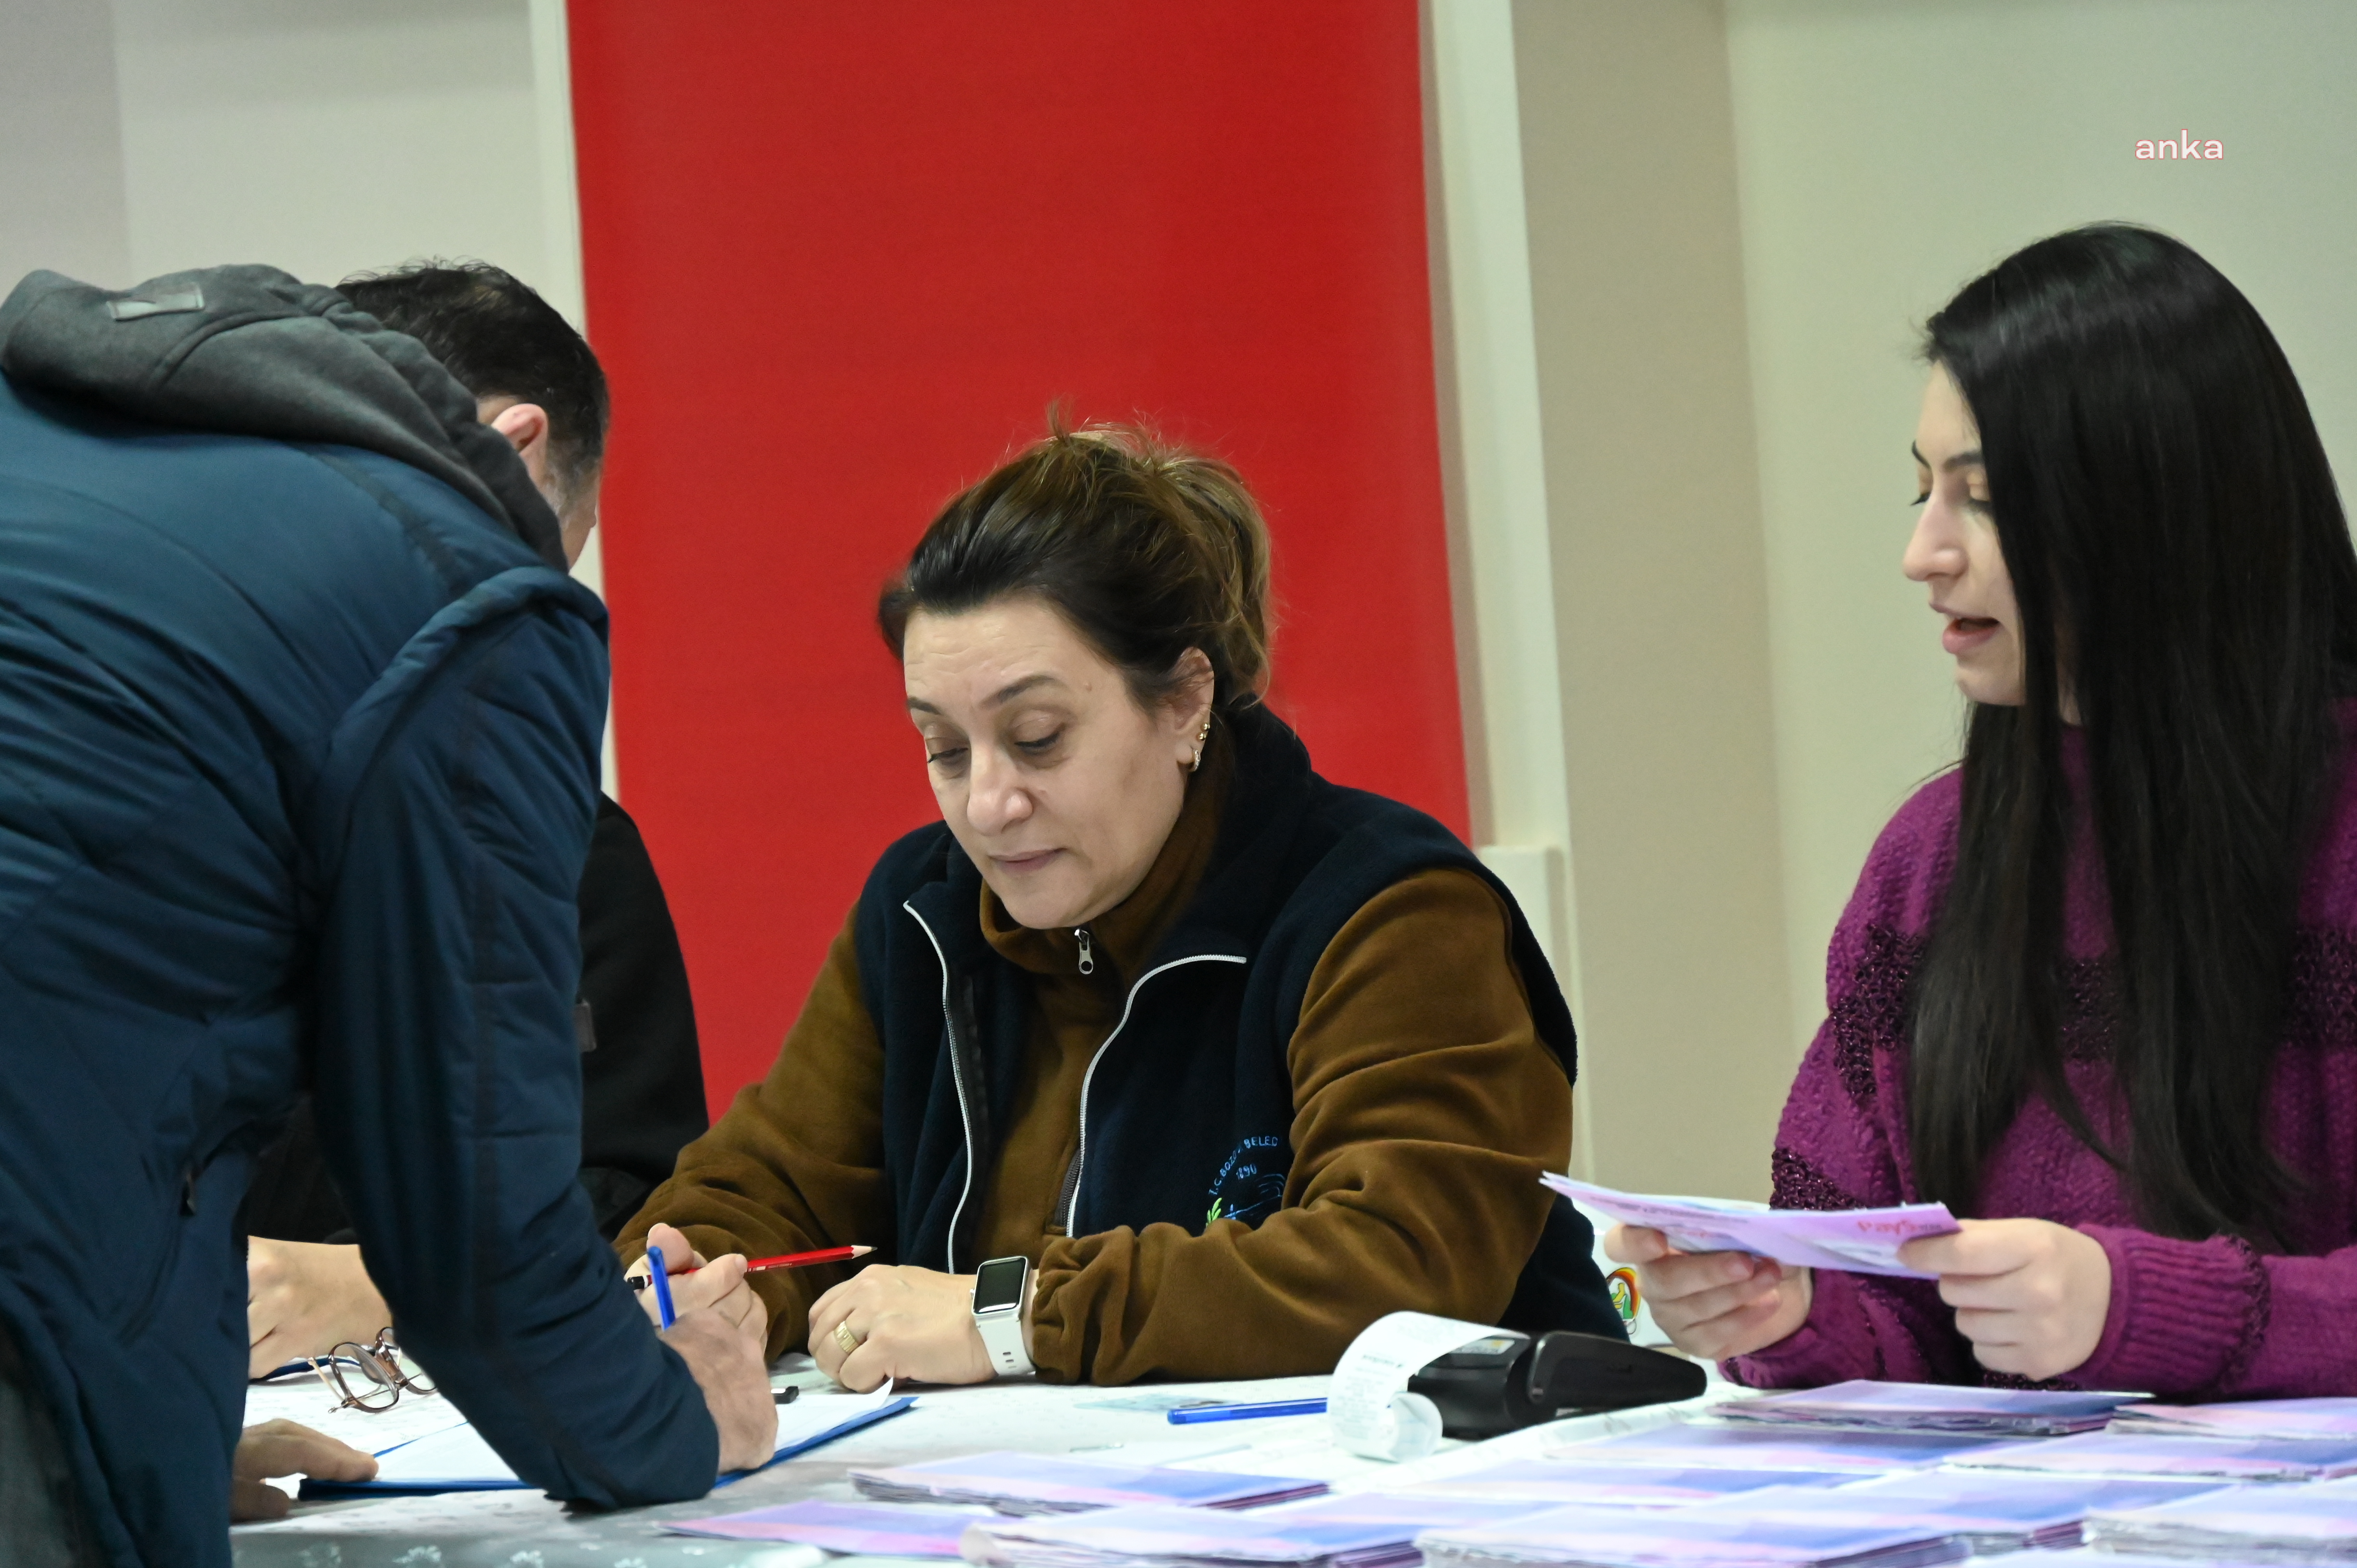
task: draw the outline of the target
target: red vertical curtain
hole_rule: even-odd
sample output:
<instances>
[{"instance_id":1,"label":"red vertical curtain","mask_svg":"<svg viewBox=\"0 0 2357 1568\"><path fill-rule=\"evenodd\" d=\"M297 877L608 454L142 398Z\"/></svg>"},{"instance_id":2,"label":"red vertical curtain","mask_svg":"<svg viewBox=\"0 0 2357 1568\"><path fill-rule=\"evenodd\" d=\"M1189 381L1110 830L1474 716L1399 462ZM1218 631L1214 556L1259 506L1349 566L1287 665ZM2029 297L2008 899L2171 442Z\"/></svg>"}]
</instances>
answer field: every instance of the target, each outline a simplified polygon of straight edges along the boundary
<instances>
[{"instance_id":1,"label":"red vertical curtain","mask_svg":"<svg viewBox=\"0 0 2357 1568\"><path fill-rule=\"evenodd\" d=\"M943 499L1041 431L1051 399L1082 420L1139 420L1237 465L1270 515L1281 619L1273 699L1329 778L1409 800L1464 832L1467 804L1438 465L1415 0L571 0L573 81L589 323L616 398L604 510L620 784L662 871L690 962L715 1109L766 1068L877 852L935 814L893 666L873 629L875 596Z\"/></svg>"}]
</instances>

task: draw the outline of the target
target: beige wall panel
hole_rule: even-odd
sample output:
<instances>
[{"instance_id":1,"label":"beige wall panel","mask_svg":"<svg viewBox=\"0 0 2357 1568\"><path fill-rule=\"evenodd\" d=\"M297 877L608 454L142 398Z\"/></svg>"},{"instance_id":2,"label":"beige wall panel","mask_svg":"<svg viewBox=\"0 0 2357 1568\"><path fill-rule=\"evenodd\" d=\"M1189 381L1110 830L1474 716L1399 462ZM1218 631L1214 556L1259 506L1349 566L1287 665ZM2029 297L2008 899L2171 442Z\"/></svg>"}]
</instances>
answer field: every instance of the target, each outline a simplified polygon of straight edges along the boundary
<instances>
[{"instance_id":1,"label":"beige wall panel","mask_svg":"<svg viewBox=\"0 0 2357 1568\"><path fill-rule=\"evenodd\" d=\"M1710 0L1523 0L1515 6L1517 74L1564 703L1586 1062L1598 1179L1636 1187L1764 1197L1772 1131L1792 1072L1771 689L1724 24Z\"/></svg>"},{"instance_id":2,"label":"beige wall panel","mask_svg":"<svg viewBox=\"0 0 2357 1568\"><path fill-rule=\"evenodd\" d=\"M87 281L114 285L130 281L112 26L102 0L6 0L0 4L0 295L29 271L43 267Z\"/></svg>"},{"instance_id":3,"label":"beige wall panel","mask_svg":"<svg viewBox=\"0 0 2357 1568\"><path fill-rule=\"evenodd\" d=\"M2357 454L2357 179L2349 169L2357 111L2346 77L2357 52L2357 5L2331 0L1729 0L1728 27L1773 638L1791 964L1799 1039L1822 1019L1824 947L1878 829L1910 789L1956 754L1962 714L1922 590L1898 574L1914 493L1908 452L1923 372L1911 360L1915 326L1970 277L2029 239L2084 221L2125 218L2166 228L2201 250L2247 293L2284 342L2344 478ZM2222 162L2137 162L2133 144L2186 129L2223 143Z\"/></svg>"},{"instance_id":4,"label":"beige wall panel","mask_svg":"<svg viewBox=\"0 0 2357 1568\"><path fill-rule=\"evenodd\" d=\"M317 282L425 255L479 256L531 280L547 272L530 14L525 0L114 0L132 263L141 275L233 261L265 261Z\"/></svg>"}]
</instances>

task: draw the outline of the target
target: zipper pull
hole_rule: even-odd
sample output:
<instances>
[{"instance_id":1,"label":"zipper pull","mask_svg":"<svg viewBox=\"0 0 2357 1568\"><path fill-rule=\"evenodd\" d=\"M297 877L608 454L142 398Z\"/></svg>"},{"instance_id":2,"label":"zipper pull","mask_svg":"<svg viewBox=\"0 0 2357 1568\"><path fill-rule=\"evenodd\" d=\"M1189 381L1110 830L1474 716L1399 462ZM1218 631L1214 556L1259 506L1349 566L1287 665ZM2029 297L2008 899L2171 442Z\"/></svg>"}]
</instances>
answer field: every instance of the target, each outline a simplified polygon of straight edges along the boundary
<instances>
[{"instance_id":1,"label":"zipper pull","mask_svg":"<svg viewBox=\"0 0 2357 1568\"><path fill-rule=\"evenodd\" d=\"M1073 931L1079 949L1078 972L1084 976L1093 973L1095 967L1092 935L1086 928L1075 928Z\"/></svg>"}]
</instances>

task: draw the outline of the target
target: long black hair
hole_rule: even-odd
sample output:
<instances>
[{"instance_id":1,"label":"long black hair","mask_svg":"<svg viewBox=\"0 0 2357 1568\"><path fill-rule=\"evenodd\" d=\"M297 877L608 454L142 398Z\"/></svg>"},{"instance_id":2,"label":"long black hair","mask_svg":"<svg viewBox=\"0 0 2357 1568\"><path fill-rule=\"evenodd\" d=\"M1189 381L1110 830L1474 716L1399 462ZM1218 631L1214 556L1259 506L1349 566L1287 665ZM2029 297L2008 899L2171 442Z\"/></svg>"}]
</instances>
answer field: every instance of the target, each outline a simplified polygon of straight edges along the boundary
<instances>
[{"instance_id":1,"label":"long black hair","mask_svg":"<svg viewBox=\"0 0 2357 1568\"><path fill-rule=\"evenodd\" d=\"M2105 223L2032 243L1969 285L1927 324L1924 355L1953 376L1978 426L1997 538L2017 595L2027 695L2022 706L1976 705L1968 722L1956 869L1911 995L1910 1131L1918 1187L1970 1211L1985 1158L2031 1093L2048 1100L2079 1136L2123 1171L2141 1222L2165 1234L2276 1241L2293 1181L2266 1144L2261 1121L2287 993L2299 886L2341 750L2333 698L2357 660L2357 562L2322 445L2288 361L2248 300L2181 242L2142 228ZM2126 1116L2116 1149L2097 1135L2063 1072L2063 891L2072 824L2090 817L2112 912L2109 1048ZM2084 799L2073 800L2063 756L2066 693L2084 732Z\"/></svg>"}]
</instances>

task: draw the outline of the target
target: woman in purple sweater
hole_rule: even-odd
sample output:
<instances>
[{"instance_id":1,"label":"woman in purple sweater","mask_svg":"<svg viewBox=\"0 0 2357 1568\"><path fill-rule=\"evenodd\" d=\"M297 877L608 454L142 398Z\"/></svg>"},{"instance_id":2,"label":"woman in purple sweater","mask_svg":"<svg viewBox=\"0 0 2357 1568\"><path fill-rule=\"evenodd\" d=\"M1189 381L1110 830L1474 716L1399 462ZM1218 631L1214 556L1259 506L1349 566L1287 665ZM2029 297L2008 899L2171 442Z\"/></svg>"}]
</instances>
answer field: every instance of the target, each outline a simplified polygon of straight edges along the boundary
<instances>
[{"instance_id":1,"label":"woman in purple sweater","mask_svg":"<svg viewBox=\"0 0 2357 1568\"><path fill-rule=\"evenodd\" d=\"M1913 1242L1904 1256L1936 1283L1793 1269L1737 1253L1675 1254L1656 1230L1621 1229L1609 1245L1640 1270L1657 1318L1677 1343L1754 1386L1807 1386L1857 1377L1938 1381L2045 1380L2178 1396L2259 1397L2357 1393L2357 773L2344 740L2357 712L2357 570L2329 466L2292 370L2250 303L2191 250L2147 230L2101 225L2040 241L1971 284L1927 326L1930 378L1914 449L1922 510L1903 568L1927 589L1972 712L1963 761L1904 804L1873 849L1828 957L1829 1017L1806 1056L1781 1123L1772 1167L1779 1207L1833 1208L1943 1199L1964 1219L1962 1233Z\"/></svg>"}]
</instances>

